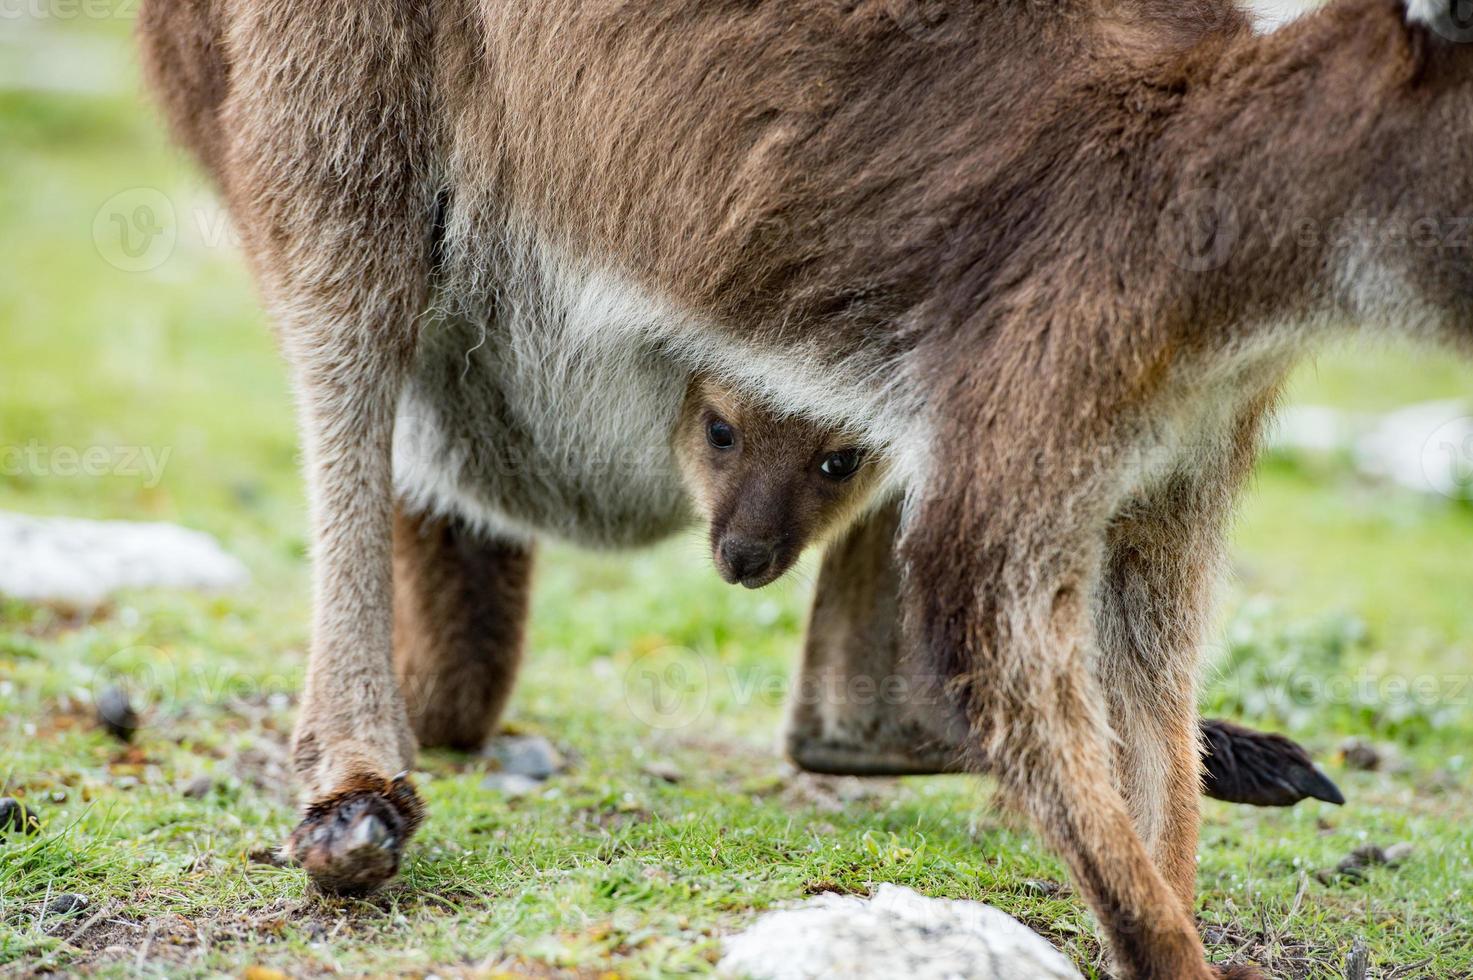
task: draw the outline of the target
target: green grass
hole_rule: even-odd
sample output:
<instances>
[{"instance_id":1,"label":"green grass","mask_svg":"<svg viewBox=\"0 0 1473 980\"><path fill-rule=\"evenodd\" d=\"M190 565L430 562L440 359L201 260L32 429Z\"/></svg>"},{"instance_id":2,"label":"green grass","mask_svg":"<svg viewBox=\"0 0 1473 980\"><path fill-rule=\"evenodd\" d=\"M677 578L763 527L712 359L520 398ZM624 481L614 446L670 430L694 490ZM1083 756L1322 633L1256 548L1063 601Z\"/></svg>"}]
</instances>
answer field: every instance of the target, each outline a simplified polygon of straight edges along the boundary
<instances>
[{"instance_id":1,"label":"green grass","mask_svg":"<svg viewBox=\"0 0 1473 980\"><path fill-rule=\"evenodd\" d=\"M1101 967L1088 916L1058 865L1030 835L988 809L989 782L957 777L866 782L798 776L784 769L773 746L806 606L811 569L756 594L723 586L692 539L628 556L597 557L551 547L542 555L528 661L509 721L554 740L571 764L539 792L510 800L481 788L484 760L431 752L417 777L431 811L398 884L366 903L311 897L301 874L266 860L295 820L286 750L307 635L305 523L287 383L236 253L208 243L212 214L200 183L120 79L115 94L0 92L0 387L0 447L39 446L46 465L0 476L0 509L179 522L214 532L254 570L254 585L230 598L136 593L88 617L13 603L0 607L0 785L42 813L42 834L0 842L0 972L238 973L253 965L298 974L349 972L675 975L710 971L720 936L763 908L826 889L864 892L889 880L935 895L986 899L1038 927L1093 974ZM1473 516L1466 507L1365 483L1334 462L1276 459L1262 468L1236 531L1235 573L1204 702L1209 709L1296 734L1319 752L1351 803L1268 812L1206 804L1199 879L1203 924L1216 957L1246 949L1285 976L1337 977L1345 950L1361 936L1381 976L1472 977L1473 784L1468 753L1472 742ZM1372 411L1419 399L1473 394L1473 371L1439 356L1401 351L1328 355L1297 379L1292 398ZM120 190L159 188L182 215L178 247L157 270L127 273L106 262L91 238L97 209ZM71 477L58 473L56 447L147 447L170 454L156 487L135 476ZM89 699L102 680L128 679L148 712L135 746L125 748L94 727ZM1365 841L1416 845L1406 865L1372 869L1364 883L1315 877ZM677 725L653 726L645 679L652 671L680 671L691 698ZM1391 772L1348 772L1333 749L1352 734L1393 745L1402 763ZM91 906L67 918L39 914L52 894L85 893ZM86 25L88 39L123 50L122 25ZM59 59L71 51L65 24L42 32ZM682 773L674 784L649 771L654 762Z\"/></svg>"}]
</instances>

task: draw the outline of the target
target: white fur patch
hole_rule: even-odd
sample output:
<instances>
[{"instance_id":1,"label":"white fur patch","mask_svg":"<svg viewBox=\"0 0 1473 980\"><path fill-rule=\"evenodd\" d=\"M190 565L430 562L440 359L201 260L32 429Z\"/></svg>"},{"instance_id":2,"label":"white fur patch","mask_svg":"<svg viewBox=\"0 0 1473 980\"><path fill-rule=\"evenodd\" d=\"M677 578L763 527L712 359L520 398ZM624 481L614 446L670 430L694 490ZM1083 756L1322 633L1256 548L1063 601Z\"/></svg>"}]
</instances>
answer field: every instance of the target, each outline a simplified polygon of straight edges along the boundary
<instances>
[{"instance_id":1,"label":"white fur patch","mask_svg":"<svg viewBox=\"0 0 1473 980\"><path fill-rule=\"evenodd\" d=\"M536 259L548 288L538 300L546 318L563 322L569 339L576 345L606 349L654 349L691 371L700 370L762 402L776 413L800 416L859 433L875 445L893 449L911 430L905 414L896 410L895 388L898 365L876 362L863 349L835 360L828 344L767 349L727 333L611 266L573 257L542 239L535 244Z\"/></svg>"},{"instance_id":2,"label":"white fur patch","mask_svg":"<svg viewBox=\"0 0 1473 980\"><path fill-rule=\"evenodd\" d=\"M1297 19L1304 14L1316 8L1319 4L1305 0L1243 0L1242 7L1252 18L1256 34L1271 34Z\"/></svg>"},{"instance_id":3,"label":"white fur patch","mask_svg":"<svg viewBox=\"0 0 1473 980\"><path fill-rule=\"evenodd\" d=\"M1409 22L1431 26L1443 15L1447 8L1448 0L1406 0L1407 18Z\"/></svg>"},{"instance_id":4,"label":"white fur patch","mask_svg":"<svg viewBox=\"0 0 1473 980\"><path fill-rule=\"evenodd\" d=\"M1309 323L1244 326L1242 334L1251 339L1214 352L1207 365L1183 364L1176 370L1174 393L1152 408L1128 464L1121 472L1122 502L1145 493L1177 474L1203 472L1232 452L1243 412L1288 372L1317 329Z\"/></svg>"}]
</instances>

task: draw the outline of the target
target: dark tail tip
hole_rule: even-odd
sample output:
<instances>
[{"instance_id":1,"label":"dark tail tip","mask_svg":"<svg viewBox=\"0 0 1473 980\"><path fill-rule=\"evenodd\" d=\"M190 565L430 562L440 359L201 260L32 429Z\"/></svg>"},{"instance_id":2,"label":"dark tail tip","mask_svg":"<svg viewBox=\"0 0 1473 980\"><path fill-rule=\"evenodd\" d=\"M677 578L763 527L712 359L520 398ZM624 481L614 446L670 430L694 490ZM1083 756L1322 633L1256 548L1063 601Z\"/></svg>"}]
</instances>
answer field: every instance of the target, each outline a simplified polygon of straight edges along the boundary
<instances>
[{"instance_id":1,"label":"dark tail tip","mask_svg":"<svg viewBox=\"0 0 1473 980\"><path fill-rule=\"evenodd\" d=\"M1318 768L1303 747L1282 735L1260 732L1220 720L1206 720L1201 724L1204 741L1204 792L1210 797L1228 802L1260 806L1286 807L1311 798L1338 805L1346 801L1338 787Z\"/></svg>"}]
</instances>

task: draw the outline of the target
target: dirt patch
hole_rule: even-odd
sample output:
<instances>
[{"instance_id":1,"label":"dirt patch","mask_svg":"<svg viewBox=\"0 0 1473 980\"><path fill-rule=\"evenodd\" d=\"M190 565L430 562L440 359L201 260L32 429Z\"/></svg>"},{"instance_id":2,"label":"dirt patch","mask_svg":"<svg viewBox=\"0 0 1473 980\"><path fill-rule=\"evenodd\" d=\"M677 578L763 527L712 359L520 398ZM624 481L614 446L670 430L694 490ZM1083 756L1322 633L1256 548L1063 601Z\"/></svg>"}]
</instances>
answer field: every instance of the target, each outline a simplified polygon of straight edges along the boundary
<instances>
[{"instance_id":1,"label":"dirt patch","mask_svg":"<svg viewBox=\"0 0 1473 980\"><path fill-rule=\"evenodd\" d=\"M1233 963L1255 963L1265 968L1270 975L1281 980L1307 980L1329 976L1342 977L1349 950L1315 945L1291 934L1267 927L1252 931L1238 925L1207 925L1202 928L1204 940L1217 959L1225 959ZM1372 949L1368 955L1373 964L1369 975L1384 980L1445 980L1446 975L1437 971L1430 960L1404 964L1390 964L1377 961Z\"/></svg>"},{"instance_id":2,"label":"dirt patch","mask_svg":"<svg viewBox=\"0 0 1473 980\"><path fill-rule=\"evenodd\" d=\"M36 927L40 934L60 941L58 945L38 958L26 963L26 972L34 974L61 972L71 973L80 968L95 968L113 964L149 965L154 966L183 965L203 954L202 938L196 926L177 914L145 917L130 913L122 901L108 899L95 908L82 908L70 914L50 915L39 921Z\"/></svg>"}]
</instances>

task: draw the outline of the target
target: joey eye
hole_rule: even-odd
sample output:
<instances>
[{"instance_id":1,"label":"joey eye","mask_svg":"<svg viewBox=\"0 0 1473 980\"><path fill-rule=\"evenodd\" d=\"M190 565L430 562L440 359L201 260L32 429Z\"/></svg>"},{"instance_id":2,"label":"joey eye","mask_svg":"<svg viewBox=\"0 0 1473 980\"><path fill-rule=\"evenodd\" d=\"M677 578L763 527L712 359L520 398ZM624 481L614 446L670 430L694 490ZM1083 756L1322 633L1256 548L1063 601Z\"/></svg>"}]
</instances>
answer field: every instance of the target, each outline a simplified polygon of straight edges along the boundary
<instances>
[{"instance_id":1,"label":"joey eye","mask_svg":"<svg viewBox=\"0 0 1473 980\"><path fill-rule=\"evenodd\" d=\"M709 444L719 450L729 450L735 445L736 437L735 431L731 425L719 419L714 419L708 423L706 432Z\"/></svg>"},{"instance_id":2,"label":"joey eye","mask_svg":"<svg viewBox=\"0 0 1473 980\"><path fill-rule=\"evenodd\" d=\"M829 453L819 467L820 472L826 477L833 481L840 482L849 478L858 470L863 458L863 451L857 448L849 448Z\"/></svg>"}]
</instances>

